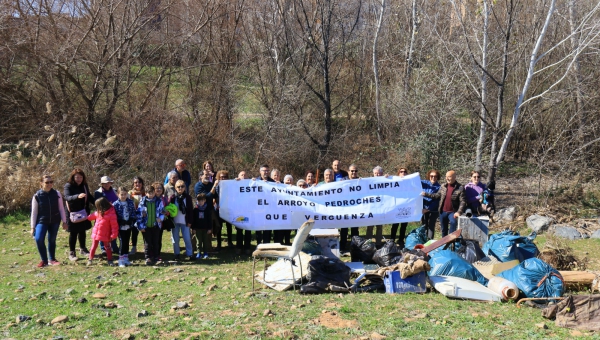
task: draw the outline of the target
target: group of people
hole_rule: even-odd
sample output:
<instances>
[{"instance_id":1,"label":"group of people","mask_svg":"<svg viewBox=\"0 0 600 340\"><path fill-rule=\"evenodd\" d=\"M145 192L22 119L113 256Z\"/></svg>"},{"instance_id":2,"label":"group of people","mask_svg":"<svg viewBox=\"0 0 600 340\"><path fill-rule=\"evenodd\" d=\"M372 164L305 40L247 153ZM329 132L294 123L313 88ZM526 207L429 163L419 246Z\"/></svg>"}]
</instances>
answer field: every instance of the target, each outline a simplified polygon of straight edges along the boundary
<instances>
[{"instance_id":1,"label":"group of people","mask_svg":"<svg viewBox=\"0 0 600 340\"><path fill-rule=\"evenodd\" d=\"M184 241L186 260L193 261L200 258L207 259L212 248L212 236L217 238L217 251L222 248L222 225L226 225L227 246L233 247L233 226L219 217L219 182L231 179L227 170L214 171L212 161L204 162L198 181L194 186L195 201L189 193L192 179L184 160L178 159L174 167L166 176L164 182L155 182L147 186L139 175L133 178L131 190L120 186L116 191L112 186L114 182L109 176L102 176L99 188L91 194L84 171L78 168L72 171L61 195L53 186L54 181L50 175L41 176L40 188L32 198L31 235L35 239L41 260L37 267L60 264L56 258L56 239L61 221L69 236L69 260L78 261L76 245L79 241L79 254L88 257L87 265L92 265L98 246L106 257L108 264L113 266L113 252L118 250L118 265L122 267L130 265L129 255L137 253L138 235L142 233L144 245L144 255L147 266L161 261L163 231L170 231L175 260L181 259L180 239ZM440 171L430 169L422 183L423 209L422 224L427 225L428 239L434 239L436 222L440 222L442 237L456 230L458 217L469 210L476 214L493 214L492 189L481 183L479 172L471 171L471 181L464 186L456 181L456 172L451 170L446 173L446 183L440 184ZM360 178L358 167L353 163L344 171L339 160L334 160L331 167L323 171L323 181L319 182L319 171L307 170L304 177L295 182L293 176L288 174L282 177L280 171L265 164L260 167L258 176L253 179L279 183L306 188L332 182ZM259 230L255 232L256 244L272 242L291 244L291 230ZM236 228L236 254L251 253L252 231ZM407 223L393 223L391 230L391 238L402 247L406 236ZM344 251L347 247L348 232L352 236L359 236L359 228L341 228L340 233L340 249ZM383 237L383 226L367 226L365 238L372 238L375 227L375 244L381 245ZM95 221L91 235L92 245L89 251L86 246L86 231L92 228L91 221ZM373 176L388 176L379 165L372 169ZM400 167L396 176L403 177L409 173L408 168ZM235 179L239 180L251 178L242 170ZM95 212L91 214L90 205L95 206ZM47 248L45 242L46 235L48 240Z\"/></svg>"}]
</instances>

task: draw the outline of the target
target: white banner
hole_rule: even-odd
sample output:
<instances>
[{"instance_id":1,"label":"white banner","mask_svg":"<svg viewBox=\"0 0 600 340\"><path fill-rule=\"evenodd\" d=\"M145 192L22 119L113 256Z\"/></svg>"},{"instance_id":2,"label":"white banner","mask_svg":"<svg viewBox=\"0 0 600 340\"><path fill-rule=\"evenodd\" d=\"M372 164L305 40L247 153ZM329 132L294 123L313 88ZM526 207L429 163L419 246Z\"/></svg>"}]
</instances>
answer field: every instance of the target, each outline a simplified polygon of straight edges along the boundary
<instances>
[{"instance_id":1,"label":"white banner","mask_svg":"<svg viewBox=\"0 0 600 340\"><path fill-rule=\"evenodd\" d=\"M419 174L415 173L404 177L374 177L328 183L306 189L259 180L227 180L219 182L220 190L220 217L240 228L250 230L265 230L296 229L309 219L315 219L314 228L340 228L370 226L384 224L420 221L422 213L422 188Z\"/></svg>"}]
</instances>

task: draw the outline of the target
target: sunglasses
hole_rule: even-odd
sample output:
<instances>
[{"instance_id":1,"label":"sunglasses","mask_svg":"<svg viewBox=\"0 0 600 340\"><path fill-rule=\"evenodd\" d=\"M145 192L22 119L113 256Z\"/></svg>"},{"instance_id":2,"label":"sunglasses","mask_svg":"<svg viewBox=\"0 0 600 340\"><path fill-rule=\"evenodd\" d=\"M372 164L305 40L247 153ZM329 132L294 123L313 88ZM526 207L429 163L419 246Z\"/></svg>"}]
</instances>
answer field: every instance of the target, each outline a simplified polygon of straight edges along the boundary
<instances>
[{"instance_id":1,"label":"sunglasses","mask_svg":"<svg viewBox=\"0 0 600 340\"><path fill-rule=\"evenodd\" d=\"M402 170L400 171L398 172L400 173L406 173L406 171Z\"/></svg>"},{"instance_id":2,"label":"sunglasses","mask_svg":"<svg viewBox=\"0 0 600 340\"><path fill-rule=\"evenodd\" d=\"M351 172L357 172L357 170L348 170Z\"/></svg>"},{"instance_id":3,"label":"sunglasses","mask_svg":"<svg viewBox=\"0 0 600 340\"><path fill-rule=\"evenodd\" d=\"M181 185L180 186L176 186L176 188L180 189L181 188L182 189L186 187Z\"/></svg>"},{"instance_id":4,"label":"sunglasses","mask_svg":"<svg viewBox=\"0 0 600 340\"><path fill-rule=\"evenodd\" d=\"M44 184L52 184L55 182L51 181L45 181Z\"/></svg>"}]
</instances>

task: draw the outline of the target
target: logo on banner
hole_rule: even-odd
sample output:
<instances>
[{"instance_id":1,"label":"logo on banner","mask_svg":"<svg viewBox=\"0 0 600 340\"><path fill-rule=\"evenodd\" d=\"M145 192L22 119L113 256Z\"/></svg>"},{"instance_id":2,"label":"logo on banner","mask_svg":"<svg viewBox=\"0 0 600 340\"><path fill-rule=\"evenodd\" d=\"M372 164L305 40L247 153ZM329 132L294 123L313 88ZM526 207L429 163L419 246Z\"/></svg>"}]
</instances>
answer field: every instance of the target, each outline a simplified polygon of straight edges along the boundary
<instances>
[{"instance_id":1,"label":"logo on banner","mask_svg":"<svg viewBox=\"0 0 600 340\"><path fill-rule=\"evenodd\" d=\"M412 207L399 207L401 208L397 208L398 212L396 215L396 218L406 218L412 215Z\"/></svg>"},{"instance_id":2,"label":"logo on banner","mask_svg":"<svg viewBox=\"0 0 600 340\"><path fill-rule=\"evenodd\" d=\"M239 217L235 218L235 222L238 223L245 223L249 222L249 218L244 216L237 216Z\"/></svg>"}]
</instances>

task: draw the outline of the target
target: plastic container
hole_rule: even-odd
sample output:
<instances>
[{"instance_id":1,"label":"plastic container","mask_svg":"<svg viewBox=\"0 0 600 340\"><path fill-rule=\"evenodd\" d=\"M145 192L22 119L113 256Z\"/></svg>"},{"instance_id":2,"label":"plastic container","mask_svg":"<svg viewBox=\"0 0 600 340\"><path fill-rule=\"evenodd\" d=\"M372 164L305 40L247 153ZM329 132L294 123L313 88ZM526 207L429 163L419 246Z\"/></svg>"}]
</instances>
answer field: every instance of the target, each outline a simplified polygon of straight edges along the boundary
<instances>
[{"instance_id":1,"label":"plastic container","mask_svg":"<svg viewBox=\"0 0 600 340\"><path fill-rule=\"evenodd\" d=\"M506 300L516 300L519 295L519 290L515 283L512 282L503 278L494 276L495 277L490 278L487 287L491 290L499 294Z\"/></svg>"}]
</instances>

